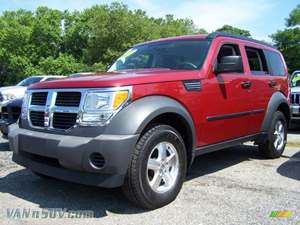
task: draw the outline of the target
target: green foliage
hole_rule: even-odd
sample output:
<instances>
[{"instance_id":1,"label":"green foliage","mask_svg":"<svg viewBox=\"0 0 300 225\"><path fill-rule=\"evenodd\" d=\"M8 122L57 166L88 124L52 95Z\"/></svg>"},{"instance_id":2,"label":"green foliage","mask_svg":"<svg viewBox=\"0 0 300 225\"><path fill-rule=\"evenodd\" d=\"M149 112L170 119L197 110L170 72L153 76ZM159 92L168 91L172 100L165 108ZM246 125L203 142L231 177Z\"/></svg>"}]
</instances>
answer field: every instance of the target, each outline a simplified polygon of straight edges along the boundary
<instances>
[{"instance_id":1,"label":"green foliage","mask_svg":"<svg viewBox=\"0 0 300 225\"><path fill-rule=\"evenodd\" d=\"M96 5L81 12L75 11L73 12L56 10L45 7L40 7L34 12L24 10L8 11L4 12L0 17L0 86L9 84L13 84L27 76L35 74L59 74L66 75L74 72L87 71L103 71L118 57L127 49L137 43L169 36L200 33L205 33L206 31L202 29L198 29L191 20L183 19L175 19L171 14L163 18L149 18L143 10L129 10L126 5L119 3L113 3L110 5Z\"/></svg>"},{"instance_id":2,"label":"green foliage","mask_svg":"<svg viewBox=\"0 0 300 225\"><path fill-rule=\"evenodd\" d=\"M224 25L224 26L216 30L217 31L221 32L225 32L233 34L241 35L247 37L251 37L250 31L242 29L228 25Z\"/></svg>"},{"instance_id":3,"label":"green foliage","mask_svg":"<svg viewBox=\"0 0 300 225\"><path fill-rule=\"evenodd\" d=\"M276 46L283 54L285 58L290 73L291 73L296 70L300 70L300 29L299 27L295 27L293 26L300 25L300 5L299 5L291 12L290 17L286 19L287 23L287 27L283 30L278 31L274 34L270 36L273 40Z\"/></svg>"},{"instance_id":4,"label":"green foliage","mask_svg":"<svg viewBox=\"0 0 300 225\"><path fill-rule=\"evenodd\" d=\"M20 80L28 76L38 74L57 74L66 75L72 73L84 71L105 71L109 65L127 49L138 43L160 38L181 35L208 33L203 29L199 28L190 19L177 19L170 15L160 18L155 18L147 16L146 12L141 10L130 10L126 5L119 3L113 3L109 5L95 5L83 11L61 11L44 7L37 8L34 12L23 10L7 11L0 15L0 86L17 83ZM249 32L232 27L227 25L222 28L250 36Z\"/></svg>"},{"instance_id":5,"label":"green foliage","mask_svg":"<svg viewBox=\"0 0 300 225\"><path fill-rule=\"evenodd\" d=\"M293 9L289 16L290 17L286 19L286 23L288 27L297 26L295 25L300 25L300 4L294 9Z\"/></svg>"},{"instance_id":6,"label":"green foliage","mask_svg":"<svg viewBox=\"0 0 300 225\"><path fill-rule=\"evenodd\" d=\"M46 58L42 58L38 66L39 70L44 72L46 74L69 74L77 72L82 70L85 66L80 63L78 63L72 55L71 55L60 53L58 57L56 58L50 56Z\"/></svg>"}]
</instances>

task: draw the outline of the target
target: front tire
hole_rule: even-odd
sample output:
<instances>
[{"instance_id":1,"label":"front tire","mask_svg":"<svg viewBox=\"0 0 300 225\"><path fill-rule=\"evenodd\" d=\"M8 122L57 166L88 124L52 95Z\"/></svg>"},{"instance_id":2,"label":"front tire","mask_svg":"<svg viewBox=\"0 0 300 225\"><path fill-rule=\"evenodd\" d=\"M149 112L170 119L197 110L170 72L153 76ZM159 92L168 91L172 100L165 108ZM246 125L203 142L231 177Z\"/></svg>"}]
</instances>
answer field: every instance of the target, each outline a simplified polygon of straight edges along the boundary
<instances>
[{"instance_id":1,"label":"front tire","mask_svg":"<svg viewBox=\"0 0 300 225\"><path fill-rule=\"evenodd\" d=\"M166 205L173 201L177 196L185 179L187 163L186 160L186 151L184 143L179 133L172 127L165 125L157 125L145 133L138 142L133 153L123 188L124 193L129 200L138 206L147 209L155 209Z\"/></svg>"},{"instance_id":2,"label":"front tire","mask_svg":"<svg viewBox=\"0 0 300 225\"><path fill-rule=\"evenodd\" d=\"M260 144L259 145L259 150L262 155L267 158L272 158L270 159L278 158L283 154L287 141L287 122L285 117L283 113L279 111L278 111L274 113L270 128L269 129L266 139Z\"/></svg>"}]
</instances>

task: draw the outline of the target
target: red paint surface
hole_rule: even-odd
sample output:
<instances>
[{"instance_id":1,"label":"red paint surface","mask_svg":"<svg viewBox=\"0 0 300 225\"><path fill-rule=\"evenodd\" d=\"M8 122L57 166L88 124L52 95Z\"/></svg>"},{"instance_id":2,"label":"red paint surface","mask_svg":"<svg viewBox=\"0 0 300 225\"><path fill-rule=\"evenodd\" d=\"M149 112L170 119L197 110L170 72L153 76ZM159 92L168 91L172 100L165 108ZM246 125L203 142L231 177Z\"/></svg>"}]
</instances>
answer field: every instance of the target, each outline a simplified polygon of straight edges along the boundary
<instances>
[{"instance_id":1,"label":"red paint surface","mask_svg":"<svg viewBox=\"0 0 300 225\"><path fill-rule=\"evenodd\" d=\"M197 145L202 146L219 142L247 135L258 133L265 115L265 112L252 115L228 119L213 121L208 121L206 117L228 114L244 112L255 110L266 109L269 101L272 95L275 91L281 91L284 95L288 96L288 86L287 77L264 75L265 76L252 75L249 68L244 47L245 45L258 48L274 50L274 49L247 41L223 37L219 37L213 40L213 41L205 62L201 70L197 71L180 71L156 69L138 70L125 71L118 73L106 73L54 81L39 83L31 87L35 89L44 88L95 88L100 87L133 86L133 100L153 95L167 96L176 100L182 104L192 116L197 134ZM214 74L212 69L220 47L225 43L238 43L243 59L245 73L220 74L218 75ZM202 90L198 92L193 91L187 92L182 81L196 79L201 80L202 86ZM201 39L206 37L201 35L199 36L194 36L171 38L161 40L190 39ZM240 83L244 81L251 81L253 85L250 89L243 89ZM276 80L278 85L274 88L269 87L269 81Z\"/></svg>"}]
</instances>

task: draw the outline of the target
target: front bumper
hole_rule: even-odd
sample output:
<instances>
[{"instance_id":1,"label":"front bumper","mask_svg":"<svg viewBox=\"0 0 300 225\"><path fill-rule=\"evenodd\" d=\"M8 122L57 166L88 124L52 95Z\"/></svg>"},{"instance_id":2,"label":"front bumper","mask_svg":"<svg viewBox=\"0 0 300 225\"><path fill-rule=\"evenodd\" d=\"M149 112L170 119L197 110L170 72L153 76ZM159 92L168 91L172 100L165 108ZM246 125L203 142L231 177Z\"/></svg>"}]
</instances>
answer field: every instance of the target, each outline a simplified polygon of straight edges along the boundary
<instances>
[{"instance_id":1,"label":"front bumper","mask_svg":"<svg viewBox=\"0 0 300 225\"><path fill-rule=\"evenodd\" d=\"M300 105L291 105L291 109L292 119L300 119Z\"/></svg>"},{"instance_id":2,"label":"front bumper","mask_svg":"<svg viewBox=\"0 0 300 225\"><path fill-rule=\"evenodd\" d=\"M73 182L96 186L107 187L117 187L123 184L132 152L138 139L138 135L100 135L96 137L84 137L61 135L42 132L29 130L20 128L16 125L11 125L9 135L10 148L13 150L13 161L27 168L39 173L52 177ZM103 168L94 167L90 157L92 153L99 153L104 157L105 161Z\"/></svg>"}]
</instances>

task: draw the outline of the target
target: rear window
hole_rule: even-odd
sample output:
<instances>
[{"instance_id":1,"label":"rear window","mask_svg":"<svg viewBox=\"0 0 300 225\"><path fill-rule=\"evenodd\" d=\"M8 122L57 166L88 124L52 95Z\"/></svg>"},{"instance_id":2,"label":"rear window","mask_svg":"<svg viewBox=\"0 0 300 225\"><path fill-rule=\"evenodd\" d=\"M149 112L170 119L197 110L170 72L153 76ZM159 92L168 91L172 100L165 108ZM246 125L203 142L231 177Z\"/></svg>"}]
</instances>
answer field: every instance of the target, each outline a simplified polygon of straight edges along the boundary
<instances>
[{"instance_id":1,"label":"rear window","mask_svg":"<svg viewBox=\"0 0 300 225\"><path fill-rule=\"evenodd\" d=\"M270 66L271 68L271 75L276 76L285 76L286 74L285 67L281 57L279 53L273 51L267 50L265 52Z\"/></svg>"}]
</instances>

